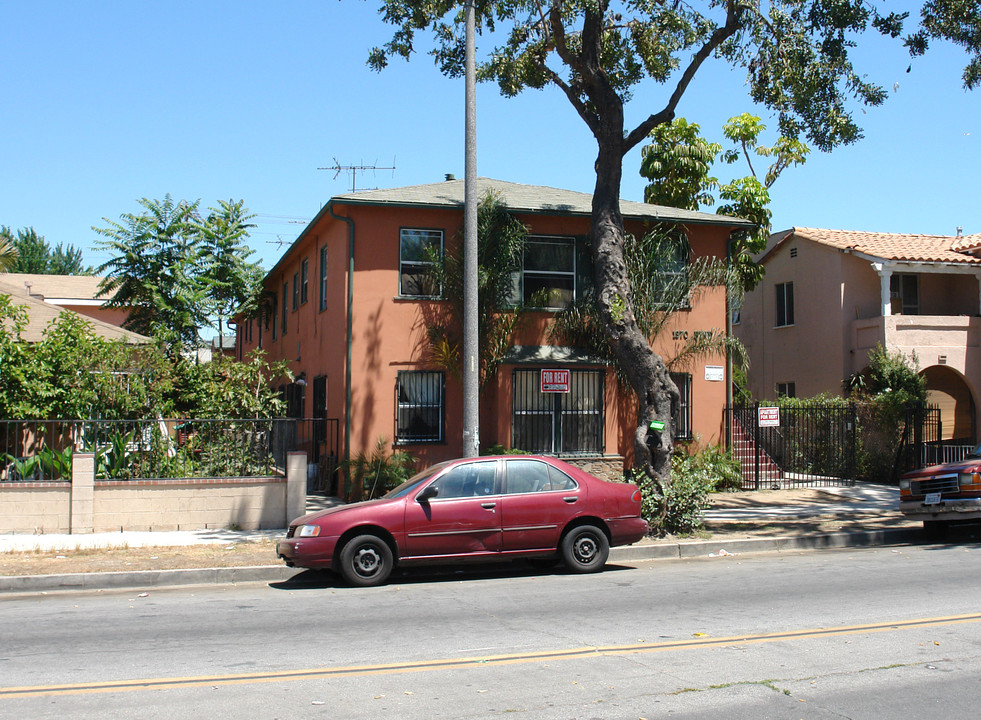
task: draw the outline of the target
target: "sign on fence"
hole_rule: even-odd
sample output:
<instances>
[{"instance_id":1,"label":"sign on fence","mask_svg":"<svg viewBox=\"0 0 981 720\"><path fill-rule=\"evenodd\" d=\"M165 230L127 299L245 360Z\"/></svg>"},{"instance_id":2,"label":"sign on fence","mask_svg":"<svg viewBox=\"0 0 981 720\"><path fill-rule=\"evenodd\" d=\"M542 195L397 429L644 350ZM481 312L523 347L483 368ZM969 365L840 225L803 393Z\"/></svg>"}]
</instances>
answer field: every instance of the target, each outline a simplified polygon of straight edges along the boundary
<instances>
[{"instance_id":1,"label":"sign on fence","mask_svg":"<svg viewBox=\"0 0 981 720\"><path fill-rule=\"evenodd\" d=\"M758 407L758 427L780 427L780 411L779 407Z\"/></svg>"}]
</instances>

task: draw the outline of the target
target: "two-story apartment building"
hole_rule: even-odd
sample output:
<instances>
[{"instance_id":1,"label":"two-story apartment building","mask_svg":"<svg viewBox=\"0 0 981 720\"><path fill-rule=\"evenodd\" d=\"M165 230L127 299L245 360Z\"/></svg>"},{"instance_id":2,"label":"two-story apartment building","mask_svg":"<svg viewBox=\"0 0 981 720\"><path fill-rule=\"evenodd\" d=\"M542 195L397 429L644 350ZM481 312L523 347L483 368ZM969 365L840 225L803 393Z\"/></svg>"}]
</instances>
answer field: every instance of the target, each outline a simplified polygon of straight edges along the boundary
<instances>
[{"instance_id":1,"label":"two-story apartment building","mask_svg":"<svg viewBox=\"0 0 981 720\"><path fill-rule=\"evenodd\" d=\"M239 357L261 347L271 359L288 359L297 381L285 388L294 416L337 418L342 456L351 457L373 448L381 437L428 463L458 456L462 453L462 388L459 380L432 360L427 339L427 317L444 302L425 282L430 248L440 251L462 241L464 181L450 179L440 183L338 195L328 202L266 276L265 288L276 304L267 322L242 321L236 329ZM636 418L630 389L619 387L611 368L576 348L548 344L546 330L553 314L592 283L588 262L591 195L480 178L478 196L492 191L528 231L515 290L526 300L544 288L555 305L533 313L480 402L480 446L499 445L548 454L622 458L630 454ZM683 437L720 442L725 396L724 359L715 356L675 376L684 394L678 426ZM657 223L681 223L686 228L694 255L725 256L729 233L748 224L737 219L625 201L620 206L628 232L642 234ZM655 350L670 358L680 336L725 328L725 292L712 287L675 320L675 325Z\"/></svg>"},{"instance_id":2,"label":"two-story apartment building","mask_svg":"<svg viewBox=\"0 0 981 720\"><path fill-rule=\"evenodd\" d=\"M976 403L981 387L981 233L970 236L930 236L802 228L773 233L761 261L766 270L765 280L746 297L732 332L746 345L750 361L750 391L761 400L779 395L811 396L821 393L841 394L844 380L867 367L868 352L879 343L889 351L915 355L927 383L930 402L940 406L944 438L977 438Z\"/></svg>"}]
</instances>

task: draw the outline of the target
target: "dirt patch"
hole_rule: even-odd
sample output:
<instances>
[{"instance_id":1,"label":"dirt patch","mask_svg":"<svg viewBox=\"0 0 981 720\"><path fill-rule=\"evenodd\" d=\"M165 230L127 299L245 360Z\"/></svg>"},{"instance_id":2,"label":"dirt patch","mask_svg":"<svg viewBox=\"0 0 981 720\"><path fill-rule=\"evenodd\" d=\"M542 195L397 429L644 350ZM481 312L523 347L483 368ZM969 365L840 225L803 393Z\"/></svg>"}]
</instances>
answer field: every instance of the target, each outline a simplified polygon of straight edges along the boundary
<instances>
[{"instance_id":1,"label":"dirt patch","mask_svg":"<svg viewBox=\"0 0 981 720\"><path fill-rule=\"evenodd\" d=\"M14 552L0 553L0 576L11 576L151 570L226 567L246 567L282 564L275 553L275 543L271 541L168 547L140 547L128 548L65 550L46 552Z\"/></svg>"}]
</instances>

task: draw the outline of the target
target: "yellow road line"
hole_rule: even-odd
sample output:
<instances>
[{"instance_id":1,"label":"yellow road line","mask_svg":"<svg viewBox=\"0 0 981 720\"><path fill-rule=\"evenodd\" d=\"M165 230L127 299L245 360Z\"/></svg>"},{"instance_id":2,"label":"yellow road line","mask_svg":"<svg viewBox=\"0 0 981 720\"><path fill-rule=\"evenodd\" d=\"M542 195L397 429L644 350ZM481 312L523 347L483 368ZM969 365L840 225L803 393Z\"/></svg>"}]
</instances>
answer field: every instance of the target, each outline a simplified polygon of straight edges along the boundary
<instances>
[{"instance_id":1,"label":"yellow road line","mask_svg":"<svg viewBox=\"0 0 981 720\"><path fill-rule=\"evenodd\" d=\"M400 663L316 668L274 672L125 680L104 682L0 688L0 700L36 696L121 692L255 683L282 682L333 677L348 677L381 674L393 674L564 660L592 657L709 648L741 643L764 643L916 628L965 623L981 623L981 613L929 618L919 618L890 622L785 631L771 633L720 637L701 637L663 642L604 646L593 646L526 653L439 659Z\"/></svg>"}]
</instances>

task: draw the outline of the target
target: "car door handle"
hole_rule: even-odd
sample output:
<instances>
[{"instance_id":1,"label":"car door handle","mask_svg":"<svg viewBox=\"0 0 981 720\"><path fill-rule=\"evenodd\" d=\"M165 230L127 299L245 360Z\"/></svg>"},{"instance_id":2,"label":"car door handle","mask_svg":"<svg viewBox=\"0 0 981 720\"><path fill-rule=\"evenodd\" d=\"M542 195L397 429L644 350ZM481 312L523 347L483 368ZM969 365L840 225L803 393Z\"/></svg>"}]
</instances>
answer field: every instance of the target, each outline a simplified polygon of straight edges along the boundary
<instances>
[{"instance_id":1,"label":"car door handle","mask_svg":"<svg viewBox=\"0 0 981 720\"><path fill-rule=\"evenodd\" d=\"M567 496L562 499L567 503L573 503L577 502L578 498L578 496Z\"/></svg>"},{"instance_id":2,"label":"car door handle","mask_svg":"<svg viewBox=\"0 0 981 720\"><path fill-rule=\"evenodd\" d=\"M481 503L481 507L485 509L494 509L496 506L496 502L483 502L485 503Z\"/></svg>"}]
</instances>

